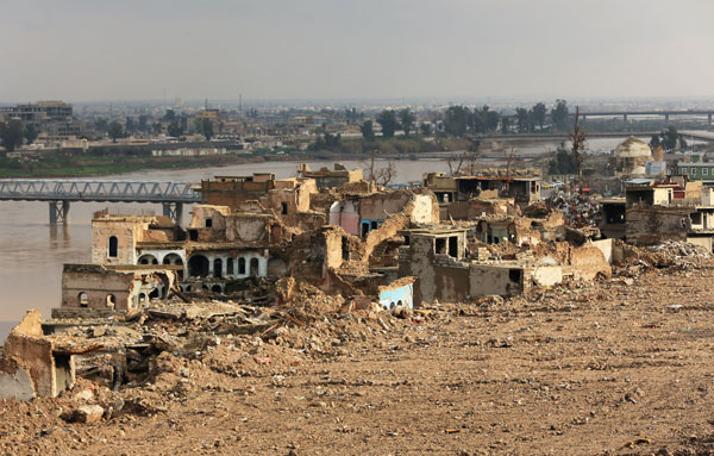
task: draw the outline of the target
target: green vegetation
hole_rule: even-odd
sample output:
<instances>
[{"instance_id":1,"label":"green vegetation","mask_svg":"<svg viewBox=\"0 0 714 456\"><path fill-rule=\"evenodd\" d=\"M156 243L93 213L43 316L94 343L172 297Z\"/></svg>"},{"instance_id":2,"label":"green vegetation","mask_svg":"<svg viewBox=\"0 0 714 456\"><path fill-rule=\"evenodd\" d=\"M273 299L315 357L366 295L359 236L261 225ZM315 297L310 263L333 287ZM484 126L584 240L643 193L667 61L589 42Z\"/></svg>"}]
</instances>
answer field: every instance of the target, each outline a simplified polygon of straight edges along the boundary
<instances>
[{"instance_id":1,"label":"green vegetation","mask_svg":"<svg viewBox=\"0 0 714 456\"><path fill-rule=\"evenodd\" d=\"M206 138L206 141L210 141L214 135L214 131L213 122L207 118L201 119L195 119L195 130Z\"/></svg>"},{"instance_id":2,"label":"green vegetation","mask_svg":"<svg viewBox=\"0 0 714 456\"><path fill-rule=\"evenodd\" d=\"M366 140L373 140L375 137L373 126L373 122L370 120L366 120L362 124L361 123L360 130L363 136Z\"/></svg>"},{"instance_id":3,"label":"green vegetation","mask_svg":"<svg viewBox=\"0 0 714 456\"><path fill-rule=\"evenodd\" d=\"M446 111L444 117L444 128L446 133L451 136L460 137L464 136L468 132L478 134L488 133L496 131L501 121L501 117L499 113L490 109L489 106L485 106L471 110L468 107L456 105L458 106L450 106Z\"/></svg>"},{"instance_id":4,"label":"green vegetation","mask_svg":"<svg viewBox=\"0 0 714 456\"><path fill-rule=\"evenodd\" d=\"M410 109L406 108L399 112L399 123L401 128L404 132L404 135L408 137L413 130L415 125L416 117L414 113L412 113Z\"/></svg>"},{"instance_id":5,"label":"green vegetation","mask_svg":"<svg viewBox=\"0 0 714 456\"><path fill-rule=\"evenodd\" d=\"M662 145L667 150L673 150L678 147L684 150L687 146L687 142L674 126L670 126L663 130L657 135L653 135L650 142L650 145L653 150Z\"/></svg>"},{"instance_id":6,"label":"green vegetation","mask_svg":"<svg viewBox=\"0 0 714 456\"><path fill-rule=\"evenodd\" d=\"M573 151L566 148L565 143L561 143L557 149L553 158L548 162L548 173L551 175L571 175L577 173L577 158Z\"/></svg>"},{"instance_id":7,"label":"green vegetation","mask_svg":"<svg viewBox=\"0 0 714 456\"><path fill-rule=\"evenodd\" d=\"M551 118L554 126L557 130L564 131L568 131L571 126L569 124L569 109L567 105L567 101L560 99L556 100L556 105L551 111Z\"/></svg>"},{"instance_id":8,"label":"green vegetation","mask_svg":"<svg viewBox=\"0 0 714 456\"><path fill-rule=\"evenodd\" d=\"M336 155L343 155L348 157L363 158L374 152L379 156L385 155L406 157L411 156L418 156L419 153L446 150L452 150L447 146L441 143L428 142L420 137L413 136L387 137L357 138L342 138L338 135L333 135L325 133L320 135L316 141L308 149L313 159L327 159Z\"/></svg>"},{"instance_id":9,"label":"green vegetation","mask_svg":"<svg viewBox=\"0 0 714 456\"><path fill-rule=\"evenodd\" d=\"M113 143L116 143L118 138L124 137L124 130L121 124L117 121L112 121L108 126L108 136L112 139Z\"/></svg>"},{"instance_id":10,"label":"green vegetation","mask_svg":"<svg viewBox=\"0 0 714 456\"><path fill-rule=\"evenodd\" d=\"M242 155L227 155L204 157L156 157L121 154L114 155L78 153L66 154L52 153L33 160L22 160L6 158L0 158L0 178L41 177L45 178L58 177L84 177L126 173L149 169L182 169L200 167L220 166L245 162L253 158Z\"/></svg>"},{"instance_id":11,"label":"green vegetation","mask_svg":"<svg viewBox=\"0 0 714 456\"><path fill-rule=\"evenodd\" d=\"M119 147L96 149L85 152L61 152L50 151L20 159L0 157L0 178L39 177L80 177L127 173L136 171L154 169L179 169L220 166L256 161L277 160L322 160L367 159L372 151L378 156L386 155L407 158L418 157L419 153L447 150L456 150L467 147L467 141L457 138L444 138L437 143L425 141L419 137L376 138L369 140L354 138L342 138L338 135L323 133L320 140L320 148L313 146L303 152L287 148L278 151L265 149L259 150L251 154L234 154L194 157L153 157L147 149L123 149Z\"/></svg>"},{"instance_id":12,"label":"green vegetation","mask_svg":"<svg viewBox=\"0 0 714 456\"><path fill-rule=\"evenodd\" d=\"M382 129L382 136L385 138L393 138L398 126L398 122L396 113L392 110L384 110L377 116L376 120L380 125Z\"/></svg>"},{"instance_id":13,"label":"green vegetation","mask_svg":"<svg viewBox=\"0 0 714 456\"><path fill-rule=\"evenodd\" d=\"M39 134L35 127L32 125L26 125L23 131L23 135L25 140L27 144L32 144L37 138Z\"/></svg>"},{"instance_id":14,"label":"green vegetation","mask_svg":"<svg viewBox=\"0 0 714 456\"><path fill-rule=\"evenodd\" d=\"M0 123L0 143L7 151L13 151L22 144L24 133L23 123L17 119L12 119L4 123Z\"/></svg>"}]
</instances>

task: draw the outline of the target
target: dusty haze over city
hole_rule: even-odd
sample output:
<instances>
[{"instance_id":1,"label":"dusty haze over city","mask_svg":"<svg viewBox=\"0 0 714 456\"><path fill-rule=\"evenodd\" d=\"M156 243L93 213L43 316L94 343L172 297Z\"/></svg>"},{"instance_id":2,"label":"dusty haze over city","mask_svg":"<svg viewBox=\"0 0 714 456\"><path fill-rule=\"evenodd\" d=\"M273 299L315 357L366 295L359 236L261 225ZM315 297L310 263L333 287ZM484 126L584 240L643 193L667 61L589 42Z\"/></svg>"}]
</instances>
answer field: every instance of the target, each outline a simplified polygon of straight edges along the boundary
<instances>
[{"instance_id":1,"label":"dusty haze over city","mask_svg":"<svg viewBox=\"0 0 714 456\"><path fill-rule=\"evenodd\" d=\"M50 0L0 1L0 59L5 69L0 76L0 102L14 102L43 99L62 99L70 101L163 99L235 99L241 92L246 99L293 99L441 97L455 101L467 97L680 97L713 95L714 62L708 56L714 37L714 2L702 0L541 0L453 0L439 1L413 0L303 0L216 0L205 2L181 0L123 1L70 0L62 3Z\"/></svg>"}]
</instances>

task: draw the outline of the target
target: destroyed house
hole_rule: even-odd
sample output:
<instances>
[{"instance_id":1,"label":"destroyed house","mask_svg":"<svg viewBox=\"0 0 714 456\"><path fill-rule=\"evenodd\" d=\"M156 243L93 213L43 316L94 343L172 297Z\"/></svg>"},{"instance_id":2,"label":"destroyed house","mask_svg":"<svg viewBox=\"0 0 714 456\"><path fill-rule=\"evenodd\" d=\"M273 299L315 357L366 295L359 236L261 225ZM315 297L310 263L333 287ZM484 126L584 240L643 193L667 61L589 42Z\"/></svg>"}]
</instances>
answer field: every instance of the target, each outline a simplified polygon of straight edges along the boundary
<instances>
[{"instance_id":1,"label":"destroyed house","mask_svg":"<svg viewBox=\"0 0 714 456\"><path fill-rule=\"evenodd\" d=\"M484 199L504 197L514 198L520 204L530 204L541 199L540 195L542 179L537 176L517 176L489 175L467 176L446 176L440 173L429 173L425 180L425 186L434 192L439 203L450 203L456 201L466 201L473 198L480 198Z\"/></svg>"},{"instance_id":2,"label":"destroyed house","mask_svg":"<svg viewBox=\"0 0 714 456\"><path fill-rule=\"evenodd\" d=\"M188 229L189 239L185 246L187 260L186 277L182 282L182 288L186 291L197 291L197 287L218 292L224 291L227 281L251 277L266 277L269 273L271 258L271 249L288 240L283 226L270 214L230 212L230 208L222 206L197 205L193 207L191 224Z\"/></svg>"},{"instance_id":3,"label":"destroyed house","mask_svg":"<svg viewBox=\"0 0 714 456\"><path fill-rule=\"evenodd\" d=\"M448 204L440 204L440 211L441 219L466 220L473 220L487 216L512 216L517 214L517 210L514 198L496 198L494 199L474 198L467 201L455 201Z\"/></svg>"},{"instance_id":4,"label":"destroyed house","mask_svg":"<svg viewBox=\"0 0 714 456\"><path fill-rule=\"evenodd\" d=\"M160 242L164 243L181 242L185 239L185 233L167 217L159 216L140 216L110 215L105 212L99 212L92 218L92 264L131 265L139 263L139 254L136 246L143 242Z\"/></svg>"},{"instance_id":5,"label":"destroyed house","mask_svg":"<svg viewBox=\"0 0 714 456\"><path fill-rule=\"evenodd\" d=\"M311 170L307 164L303 163L298 167L298 176L304 178L314 179L319 190L334 188L339 188L345 184L358 181L363 180L363 171L360 169L349 170L344 166L338 163L334 164L334 170L324 167L319 170Z\"/></svg>"},{"instance_id":6,"label":"destroyed house","mask_svg":"<svg viewBox=\"0 0 714 456\"><path fill-rule=\"evenodd\" d=\"M96 265L106 266L110 271L103 272L105 277L113 276L119 283L120 272L115 269L123 265L168 270L173 271L183 291L212 290L218 292L224 291L226 282L251 277L266 277L271 269L278 274L283 270L279 266L271 268L271 249L289 240L286 227L271 214L233 212L228 206L200 205L193 206L191 223L185 232L175 225L162 224L163 220L155 217L111 216L101 214L93 220L93 242L92 257ZM72 287L72 292L67 295L65 302L76 302L80 292L89 307L106 307L107 296L112 294L115 305L126 302L114 291L127 289L124 285L115 284L115 288L107 287L98 288L99 297L79 289L82 286ZM122 307L127 308L151 298L164 296L163 289L133 295L132 301Z\"/></svg>"},{"instance_id":7,"label":"destroyed house","mask_svg":"<svg viewBox=\"0 0 714 456\"><path fill-rule=\"evenodd\" d=\"M6 339L4 346L0 352L0 398L12 398L20 400L29 400L39 397L55 397L61 392L71 388L74 384L76 372L74 356L79 349L71 345L65 346L43 334L40 312L36 310L30 310L24 317L12 330Z\"/></svg>"},{"instance_id":8,"label":"destroyed house","mask_svg":"<svg viewBox=\"0 0 714 456\"><path fill-rule=\"evenodd\" d=\"M427 229L410 230L405 236L408 240L407 245L400 249L400 276L413 276L416 280L414 286L414 303L439 301L456 302L468 301L473 297L491 294L508 295L518 294L524 291L525 286L523 269L521 265L485 264L471 262L466 256L467 229L443 226Z\"/></svg>"},{"instance_id":9,"label":"destroyed house","mask_svg":"<svg viewBox=\"0 0 714 456\"><path fill-rule=\"evenodd\" d=\"M235 209L239 207L242 202L250 200L257 200L266 194L275 187L275 176L270 173L257 173L251 176L218 176L214 179L201 181L201 192L203 203L218 206L226 206Z\"/></svg>"},{"instance_id":10,"label":"destroyed house","mask_svg":"<svg viewBox=\"0 0 714 456\"><path fill-rule=\"evenodd\" d=\"M490 260L489 255L482 255L477 248L473 255L466 250L468 227L437 226L432 228L407 230L404 234L406 241L404 246L400 248L399 276L414 276L414 303L439 301L454 302L467 302L476 297L490 295L512 296L528 291L532 285L551 286L560 283L565 274L579 280L591 280L600 275L607 276L611 275L612 241L608 240L587 243L576 248L565 242L557 242L551 245L553 256L516 258L509 260Z\"/></svg>"},{"instance_id":11,"label":"destroyed house","mask_svg":"<svg viewBox=\"0 0 714 456\"><path fill-rule=\"evenodd\" d=\"M674 196L674 188L677 186L673 184L655 184L652 180L646 179L636 179L625 182L625 199L627 208L637 205L653 206L658 205L666 206L672 203Z\"/></svg>"},{"instance_id":12,"label":"destroyed house","mask_svg":"<svg viewBox=\"0 0 714 456\"><path fill-rule=\"evenodd\" d=\"M177 274L180 270L181 266L147 265L138 265L107 266L88 264L64 264L62 276L62 295L61 308L65 315L72 309L77 309L76 315L94 314L93 311L126 312L139 309L147 304L153 299L165 300L170 296L171 290L175 287Z\"/></svg>"},{"instance_id":13,"label":"destroyed house","mask_svg":"<svg viewBox=\"0 0 714 456\"><path fill-rule=\"evenodd\" d=\"M231 211L244 212L256 212L273 214L293 224L298 224L297 215L310 212L311 195L318 193L317 185L314 179L292 178L276 180L272 174L263 173L247 177L218 177L212 180L202 181L203 202L208 205L228 207Z\"/></svg>"},{"instance_id":14,"label":"destroyed house","mask_svg":"<svg viewBox=\"0 0 714 456\"><path fill-rule=\"evenodd\" d=\"M410 190L391 190L363 195L347 195L341 200L334 202L330 208L329 215L329 224L339 226L350 234L364 238L372 231L377 229L390 217L397 214L403 213L408 217L410 223L417 225L439 223L439 217L438 208L435 204L434 196L430 192L422 193L415 193Z\"/></svg>"},{"instance_id":15,"label":"destroyed house","mask_svg":"<svg viewBox=\"0 0 714 456\"><path fill-rule=\"evenodd\" d=\"M482 242L488 244L498 244L511 242L517 245L517 232L516 219L512 217L506 217L502 218L485 218L478 221L475 226L474 233L477 238Z\"/></svg>"},{"instance_id":16,"label":"destroyed house","mask_svg":"<svg viewBox=\"0 0 714 456\"><path fill-rule=\"evenodd\" d=\"M607 238L618 239L624 239L626 228L626 203L625 198L608 198L600 201L601 215L601 220L599 226L602 235Z\"/></svg>"}]
</instances>

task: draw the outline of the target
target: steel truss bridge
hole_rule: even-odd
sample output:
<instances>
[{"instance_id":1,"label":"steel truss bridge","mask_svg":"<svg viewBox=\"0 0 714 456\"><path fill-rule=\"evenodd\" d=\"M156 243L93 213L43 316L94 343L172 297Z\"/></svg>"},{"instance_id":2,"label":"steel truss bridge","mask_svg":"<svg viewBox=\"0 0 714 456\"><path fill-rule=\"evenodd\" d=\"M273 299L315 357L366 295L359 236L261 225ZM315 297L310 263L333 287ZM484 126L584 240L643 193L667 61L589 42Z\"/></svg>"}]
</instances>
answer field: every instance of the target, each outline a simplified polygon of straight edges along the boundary
<instances>
[{"instance_id":1,"label":"steel truss bridge","mask_svg":"<svg viewBox=\"0 0 714 456\"><path fill-rule=\"evenodd\" d=\"M163 205L163 214L170 217L175 221L181 221L183 204L201 203L201 195L187 183L165 182L100 181L63 180L17 179L15 180L0 180L0 201L45 201L49 203L49 216L51 225L67 223L71 202L95 202L158 203Z\"/></svg>"}]
</instances>

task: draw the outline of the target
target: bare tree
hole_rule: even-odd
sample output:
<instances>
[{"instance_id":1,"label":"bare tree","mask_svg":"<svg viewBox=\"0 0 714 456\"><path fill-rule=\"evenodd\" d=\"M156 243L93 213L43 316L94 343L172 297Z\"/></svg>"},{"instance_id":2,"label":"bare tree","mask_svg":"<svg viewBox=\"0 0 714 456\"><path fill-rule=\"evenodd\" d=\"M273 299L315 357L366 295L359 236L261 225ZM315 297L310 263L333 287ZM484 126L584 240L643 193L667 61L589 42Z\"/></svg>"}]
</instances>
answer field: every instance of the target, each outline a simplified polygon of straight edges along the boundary
<instances>
[{"instance_id":1,"label":"bare tree","mask_svg":"<svg viewBox=\"0 0 714 456\"><path fill-rule=\"evenodd\" d=\"M456 157L450 156L447 159L447 163L449 168L449 172L450 176L454 176L459 175L467 154L463 153L458 156L458 163L455 164L453 160Z\"/></svg>"},{"instance_id":2,"label":"bare tree","mask_svg":"<svg viewBox=\"0 0 714 456\"><path fill-rule=\"evenodd\" d=\"M379 168L374 176L374 179L378 185L385 186L391 183L397 174L396 166L390 161L385 168Z\"/></svg>"},{"instance_id":3,"label":"bare tree","mask_svg":"<svg viewBox=\"0 0 714 456\"><path fill-rule=\"evenodd\" d=\"M467 151L468 169L469 175L475 175L477 171L478 167L478 159L480 155L480 139L476 138L469 138L471 143Z\"/></svg>"},{"instance_id":4,"label":"bare tree","mask_svg":"<svg viewBox=\"0 0 714 456\"><path fill-rule=\"evenodd\" d=\"M512 169L514 162L518 161L519 157L516 151L516 147L511 147L510 150L506 150L505 154L506 164L506 173L505 186L504 190L507 194L510 190L510 185L512 178Z\"/></svg>"},{"instance_id":5,"label":"bare tree","mask_svg":"<svg viewBox=\"0 0 714 456\"><path fill-rule=\"evenodd\" d=\"M387 166L383 168L376 168L375 158L377 152L373 149L370 153L370 160L367 167L368 181L372 183L376 183L378 185L385 186L392 182L396 178L397 174L396 167L392 161L388 162Z\"/></svg>"},{"instance_id":6,"label":"bare tree","mask_svg":"<svg viewBox=\"0 0 714 456\"><path fill-rule=\"evenodd\" d=\"M582 165L585 159L584 148L586 137L585 133L581 128L579 124L579 106L576 106L575 120L573 132L570 134L570 138L572 145L572 155L575 163L576 171L576 177L577 181L580 181L582 177Z\"/></svg>"},{"instance_id":7,"label":"bare tree","mask_svg":"<svg viewBox=\"0 0 714 456\"><path fill-rule=\"evenodd\" d=\"M515 147L511 147L510 150L506 150L505 154L506 162L506 176L510 181L512 174L513 164L520 159L520 158Z\"/></svg>"}]
</instances>

